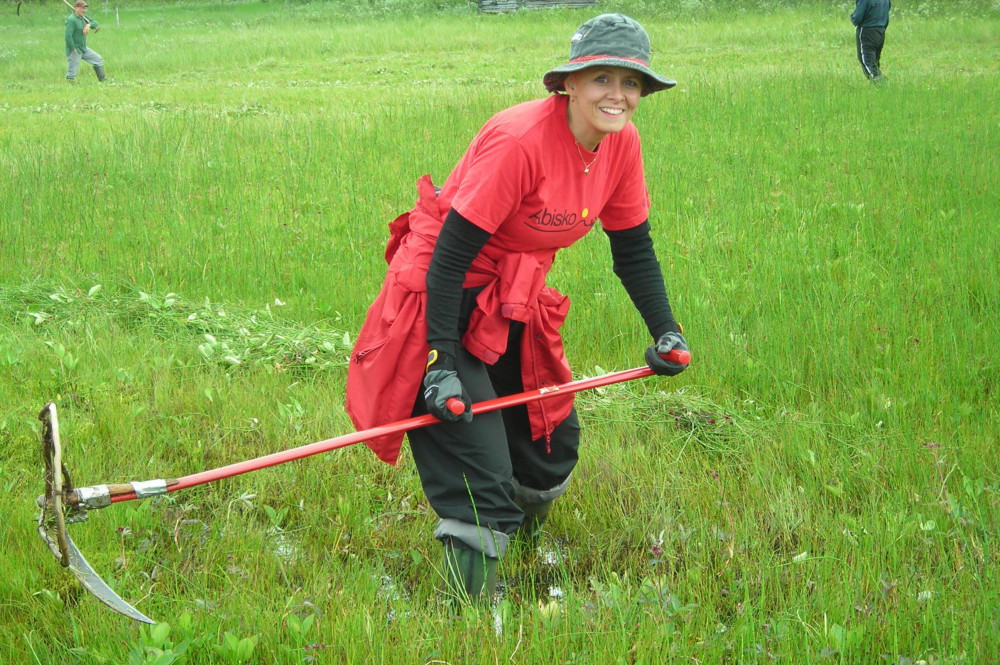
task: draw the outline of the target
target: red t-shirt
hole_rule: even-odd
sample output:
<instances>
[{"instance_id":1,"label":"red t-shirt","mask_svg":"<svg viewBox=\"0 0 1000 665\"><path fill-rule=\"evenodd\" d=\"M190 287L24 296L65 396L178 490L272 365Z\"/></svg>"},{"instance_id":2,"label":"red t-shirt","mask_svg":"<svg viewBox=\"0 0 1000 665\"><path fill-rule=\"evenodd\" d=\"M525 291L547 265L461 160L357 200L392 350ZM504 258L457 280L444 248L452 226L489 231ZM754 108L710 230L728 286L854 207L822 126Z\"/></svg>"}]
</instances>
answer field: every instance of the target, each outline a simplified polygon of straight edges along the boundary
<instances>
[{"instance_id":1,"label":"red t-shirt","mask_svg":"<svg viewBox=\"0 0 1000 665\"><path fill-rule=\"evenodd\" d=\"M636 226L648 219L649 197L645 182L639 134L631 122L621 132L607 135L594 153L577 146L566 119L567 96L553 95L547 98L523 103L499 112L484 125L444 184L439 198L442 220L451 207L475 225L493 234L488 245L516 252L568 247L588 232L598 219L606 230L622 230ZM593 160L588 173L583 170Z\"/></svg>"},{"instance_id":2,"label":"red t-shirt","mask_svg":"<svg viewBox=\"0 0 1000 665\"><path fill-rule=\"evenodd\" d=\"M480 295L488 305L476 308L485 318L471 325L465 344L476 342L480 359L501 353L507 341L506 307L520 308L531 333L522 336L522 345L532 345L532 351L521 351L525 392L570 381L571 375L558 332L568 309L567 299L543 283L553 253L586 235L598 219L607 230L621 230L637 226L648 218L649 199L644 178L640 141L634 124L604 138L597 153L579 153L566 120L567 97L557 94L546 99L524 103L501 112L487 122L450 175L437 198L428 175L418 182L419 197L415 208L392 223L394 236L386 252L391 265L379 296L373 304L356 341L347 379L347 410L359 431L394 422L410 414L420 385L426 353L425 278L437 234L451 206L472 223L493 234L479 260L485 256L486 270L478 270L474 262L472 274L512 289L504 294L488 286ZM532 439L547 436L570 413L574 394L568 393L528 405ZM384 461L395 464L403 437L402 432L372 437L367 443ZM506 253L512 261L496 260ZM587 174L583 168L596 158Z\"/></svg>"}]
</instances>

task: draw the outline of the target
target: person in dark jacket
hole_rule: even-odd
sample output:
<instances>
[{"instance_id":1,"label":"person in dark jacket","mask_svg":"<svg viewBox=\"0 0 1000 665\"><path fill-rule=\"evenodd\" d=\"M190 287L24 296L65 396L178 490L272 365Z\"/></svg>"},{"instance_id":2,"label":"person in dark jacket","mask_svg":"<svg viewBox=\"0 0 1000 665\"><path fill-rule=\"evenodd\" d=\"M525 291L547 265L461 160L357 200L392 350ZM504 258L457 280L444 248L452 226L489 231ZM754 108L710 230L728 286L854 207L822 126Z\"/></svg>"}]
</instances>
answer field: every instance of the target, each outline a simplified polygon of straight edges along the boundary
<instances>
[{"instance_id":1,"label":"person in dark jacket","mask_svg":"<svg viewBox=\"0 0 1000 665\"><path fill-rule=\"evenodd\" d=\"M65 26L65 39L67 63L66 79L70 81L75 80L82 60L92 65L99 81L106 81L103 58L96 52L88 48L86 42L88 33L99 31L98 22L86 15L88 4L83 0L76 0L73 8L75 12L66 19Z\"/></svg>"},{"instance_id":2,"label":"person in dark jacket","mask_svg":"<svg viewBox=\"0 0 1000 665\"><path fill-rule=\"evenodd\" d=\"M880 66L880 59L885 39L885 34L889 21L891 0L856 0L856 7L851 16L851 22L856 28L856 40L857 56L866 77L874 83L881 83L884 79Z\"/></svg>"},{"instance_id":3,"label":"person in dark jacket","mask_svg":"<svg viewBox=\"0 0 1000 665\"><path fill-rule=\"evenodd\" d=\"M417 205L390 224L389 271L357 338L347 373L347 410L357 429L367 429L407 417L430 413L442 423L408 432L410 447L427 499L440 519L434 536L443 543L443 570L448 590L461 600L493 596L498 564L515 532L530 540L537 536L555 500L567 491L578 458L580 428L571 393L474 417L469 408L475 402L558 385L573 379L558 330L569 309L568 299L545 282L557 251L573 244L599 224L609 239L613 267L653 339L644 356L654 374L675 375L687 366L662 357L675 349L687 351L686 341L672 312L650 233L648 196L639 133L631 119L642 97L673 87L675 82L650 70L650 37L636 21L620 14L603 14L583 24L571 38L569 61L545 73L542 83L551 95L502 110L485 123L439 191L426 175L419 180ZM396 464L403 435L399 434L368 440L368 445L385 462ZM450 400L460 400L465 409L449 410Z\"/></svg>"}]
</instances>

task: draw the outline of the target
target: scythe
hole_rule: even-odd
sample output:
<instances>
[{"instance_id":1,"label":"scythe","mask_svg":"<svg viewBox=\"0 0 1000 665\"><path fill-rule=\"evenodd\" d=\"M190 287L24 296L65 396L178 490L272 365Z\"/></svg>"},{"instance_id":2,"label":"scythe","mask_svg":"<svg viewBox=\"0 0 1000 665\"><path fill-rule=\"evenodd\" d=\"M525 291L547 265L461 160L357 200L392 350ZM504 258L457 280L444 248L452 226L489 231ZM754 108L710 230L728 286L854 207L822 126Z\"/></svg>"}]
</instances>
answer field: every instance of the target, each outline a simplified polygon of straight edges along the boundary
<instances>
[{"instance_id":1,"label":"scythe","mask_svg":"<svg viewBox=\"0 0 1000 665\"><path fill-rule=\"evenodd\" d=\"M55 404L49 402L38 415L44 424L42 454L45 465L45 493L38 497L38 532L62 566L69 568L85 588L111 609L139 622L156 623L119 596L89 564L68 533L66 525L87 520L88 511L107 507L114 503L147 498L199 485L345 447L380 436L405 432L440 422L431 415L413 417L206 471L174 479L159 479L82 487L74 487L63 463L57 415ZM556 394L573 393L649 376L654 373L647 366L483 401L472 406L472 414L480 414L544 399ZM690 361L690 353L676 349L663 357L686 366ZM463 406L458 401L457 412L461 412Z\"/></svg>"}]
</instances>

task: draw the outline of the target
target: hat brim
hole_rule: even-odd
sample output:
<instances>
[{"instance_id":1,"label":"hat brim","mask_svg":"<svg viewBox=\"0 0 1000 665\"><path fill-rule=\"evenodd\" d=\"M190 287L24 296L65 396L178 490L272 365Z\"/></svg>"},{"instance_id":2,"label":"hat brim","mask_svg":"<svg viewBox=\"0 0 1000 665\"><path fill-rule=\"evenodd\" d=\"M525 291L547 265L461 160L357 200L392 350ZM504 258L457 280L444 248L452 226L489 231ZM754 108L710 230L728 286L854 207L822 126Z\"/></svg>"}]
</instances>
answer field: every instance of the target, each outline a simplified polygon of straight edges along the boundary
<instances>
[{"instance_id":1,"label":"hat brim","mask_svg":"<svg viewBox=\"0 0 1000 665\"><path fill-rule=\"evenodd\" d=\"M587 60L583 62L569 63L555 68L546 73L543 78L543 83L549 92L556 92L564 90L564 80L568 74L591 67L604 66L622 67L641 72L645 77L646 83L641 94L644 96L676 86L676 81L657 74L647 67L634 61L612 57Z\"/></svg>"}]
</instances>

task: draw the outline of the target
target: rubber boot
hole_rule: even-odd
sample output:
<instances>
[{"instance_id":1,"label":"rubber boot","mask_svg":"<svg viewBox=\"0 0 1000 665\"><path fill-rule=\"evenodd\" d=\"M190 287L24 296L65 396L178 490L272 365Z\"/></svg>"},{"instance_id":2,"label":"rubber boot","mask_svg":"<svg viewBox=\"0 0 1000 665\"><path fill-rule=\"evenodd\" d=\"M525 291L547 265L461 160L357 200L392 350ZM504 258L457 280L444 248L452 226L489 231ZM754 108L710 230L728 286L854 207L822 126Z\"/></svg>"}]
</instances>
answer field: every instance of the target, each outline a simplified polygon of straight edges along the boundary
<instances>
[{"instance_id":1,"label":"rubber boot","mask_svg":"<svg viewBox=\"0 0 1000 665\"><path fill-rule=\"evenodd\" d=\"M94 66L94 70L96 74L99 81L102 82L106 80L106 76L103 65L98 66Z\"/></svg>"},{"instance_id":2,"label":"rubber boot","mask_svg":"<svg viewBox=\"0 0 1000 665\"><path fill-rule=\"evenodd\" d=\"M492 558L482 553L456 546L453 539L443 541L444 546L443 569L447 591L463 601L473 601L483 598L490 599L494 595L497 585L497 571L498 559Z\"/></svg>"},{"instance_id":3,"label":"rubber boot","mask_svg":"<svg viewBox=\"0 0 1000 665\"><path fill-rule=\"evenodd\" d=\"M519 499L515 502L524 512L524 520L516 533L520 536L532 542L539 540L543 527L554 502L553 500L538 504L526 504Z\"/></svg>"}]
</instances>

